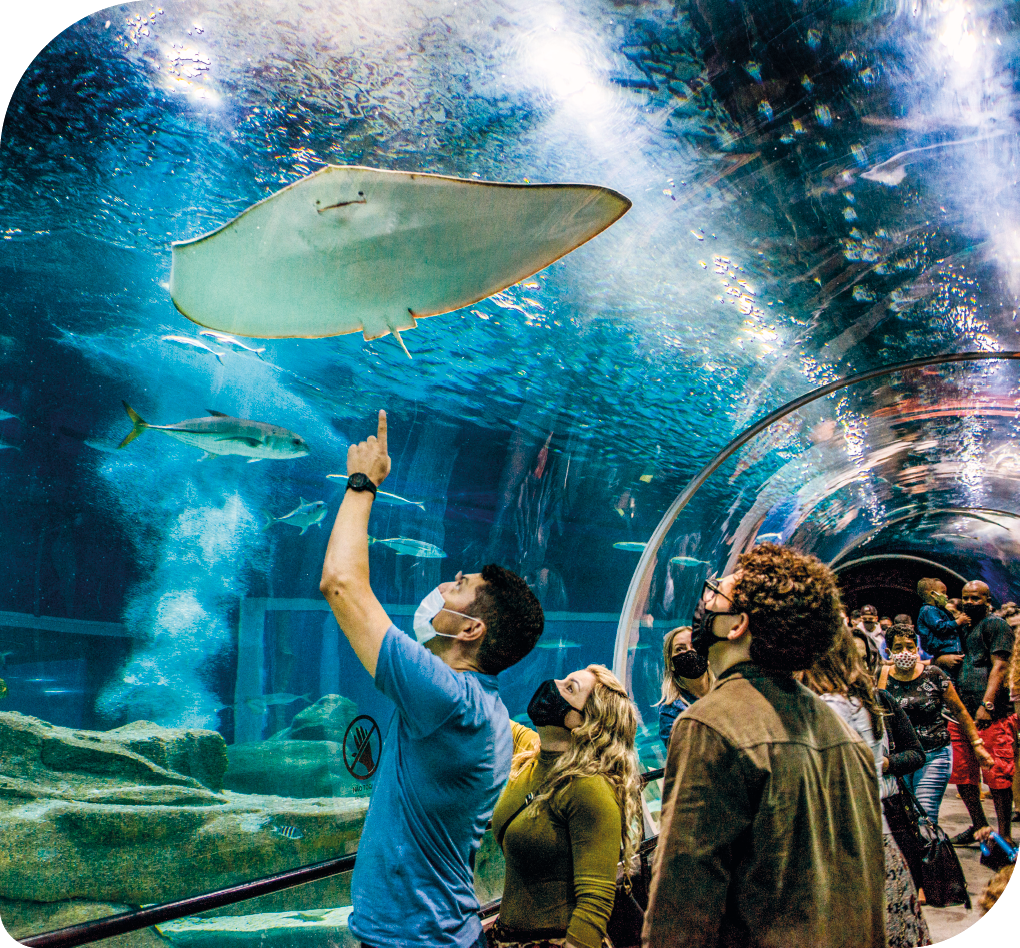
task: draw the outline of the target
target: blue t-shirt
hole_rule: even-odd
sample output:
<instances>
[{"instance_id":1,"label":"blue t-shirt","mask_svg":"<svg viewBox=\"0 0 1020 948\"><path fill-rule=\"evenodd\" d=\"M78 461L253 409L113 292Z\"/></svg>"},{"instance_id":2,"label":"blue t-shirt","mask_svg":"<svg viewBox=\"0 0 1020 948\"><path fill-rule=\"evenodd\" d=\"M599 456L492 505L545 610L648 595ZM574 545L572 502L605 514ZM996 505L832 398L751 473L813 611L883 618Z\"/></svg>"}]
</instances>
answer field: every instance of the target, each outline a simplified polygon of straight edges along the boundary
<instances>
[{"instance_id":1,"label":"blue t-shirt","mask_svg":"<svg viewBox=\"0 0 1020 948\"><path fill-rule=\"evenodd\" d=\"M927 604L921 608L918 618L917 628L921 646L935 658L945 654L962 654L960 630L954 619L945 611L935 605Z\"/></svg>"},{"instance_id":2,"label":"blue t-shirt","mask_svg":"<svg viewBox=\"0 0 1020 948\"><path fill-rule=\"evenodd\" d=\"M457 672L393 625L383 639L375 675L375 686L395 703L396 709L383 747L373 793L360 842L352 882L353 909L348 927L359 940L377 946L447 946L463 948L476 942L481 931L471 865L487 823L511 768L512 740L509 717L499 695L496 676L472 672Z\"/></svg>"}]
</instances>

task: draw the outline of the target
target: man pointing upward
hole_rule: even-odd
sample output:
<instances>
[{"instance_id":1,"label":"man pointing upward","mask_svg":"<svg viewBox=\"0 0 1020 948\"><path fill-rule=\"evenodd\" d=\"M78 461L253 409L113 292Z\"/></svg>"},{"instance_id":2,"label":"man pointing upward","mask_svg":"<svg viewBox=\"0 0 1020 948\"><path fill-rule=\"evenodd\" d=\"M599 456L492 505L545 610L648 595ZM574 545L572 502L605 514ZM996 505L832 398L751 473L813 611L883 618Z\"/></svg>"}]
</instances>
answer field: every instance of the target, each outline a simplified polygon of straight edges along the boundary
<instances>
[{"instance_id":1,"label":"man pointing upward","mask_svg":"<svg viewBox=\"0 0 1020 948\"><path fill-rule=\"evenodd\" d=\"M494 564L440 585L421 602L414 617L414 639L395 627L369 585L368 523L375 492L390 472L386 414L380 410L377 434L349 447L347 489L328 542L320 587L345 635L379 690L394 702L396 710L384 742L374 790L359 845L352 883L351 931L369 948L428 945L467 948L484 945L473 882L473 858L500 790L510 771L512 728L498 692L496 675L529 654L545 624L540 606L522 578Z\"/></svg>"}]
</instances>

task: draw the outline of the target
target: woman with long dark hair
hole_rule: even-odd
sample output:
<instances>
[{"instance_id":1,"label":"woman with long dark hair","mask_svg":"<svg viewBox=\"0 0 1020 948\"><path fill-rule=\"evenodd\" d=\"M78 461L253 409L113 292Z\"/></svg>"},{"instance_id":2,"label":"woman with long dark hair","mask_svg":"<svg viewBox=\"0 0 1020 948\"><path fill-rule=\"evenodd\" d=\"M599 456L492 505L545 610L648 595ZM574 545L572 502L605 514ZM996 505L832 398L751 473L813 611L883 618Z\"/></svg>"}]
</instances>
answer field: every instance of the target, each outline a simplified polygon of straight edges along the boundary
<instances>
[{"instance_id":1,"label":"woman with long dark hair","mask_svg":"<svg viewBox=\"0 0 1020 948\"><path fill-rule=\"evenodd\" d=\"M851 726L871 748L875 758L876 773L882 799L898 792L898 785L891 779L882 777L889 767L890 746L880 702L876 695L872 677L864 665L849 629L843 629L836 637L833 647L808 670L798 675L804 685L811 689ZM929 930L921 912L917 890L908 867L883 814L882 823L885 858L886 930L888 948L913 948L931 943Z\"/></svg>"}]
</instances>

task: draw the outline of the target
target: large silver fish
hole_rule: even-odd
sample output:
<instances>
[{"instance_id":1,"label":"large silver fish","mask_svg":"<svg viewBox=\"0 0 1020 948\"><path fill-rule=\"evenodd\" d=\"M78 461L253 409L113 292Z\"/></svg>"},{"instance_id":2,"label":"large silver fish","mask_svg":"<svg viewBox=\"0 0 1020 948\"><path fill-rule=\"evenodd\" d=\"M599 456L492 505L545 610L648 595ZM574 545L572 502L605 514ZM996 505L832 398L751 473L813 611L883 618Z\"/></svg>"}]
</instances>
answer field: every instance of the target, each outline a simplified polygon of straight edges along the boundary
<instances>
[{"instance_id":1,"label":"large silver fish","mask_svg":"<svg viewBox=\"0 0 1020 948\"><path fill-rule=\"evenodd\" d=\"M300 535L303 535L310 526L320 524L328 512L327 504L322 501L306 502L303 497L299 497L299 505L293 510L286 514L279 517L267 517L263 531L267 530L276 522L289 524L300 529Z\"/></svg>"},{"instance_id":2,"label":"large silver fish","mask_svg":"<svg viewBox=\"0 0 1020 948\"><path fill-rule=\"evenodd\" d=\"M205 450L207 458L230 454L248 457L251 463L265 459L289 460L309 454L311 450L301 437L279 426L261 422L236 418L211 410L208 417L185 420L173 425L152 425L142 419L127 403L123 402L126 411L134 426L118 447L123 448L148 428L161 431L185 444Z\"/></svg>"},{"instance_id":3,"label":"large silver fish","mask_svg":"<svg viewBox=\"0 0 1020 948\"><path fill-rule=\"evenodd\" d=\"M447 557L446 552L434 545L426 542L402 537L378 539L369 536L369 544L378 543L386 546L398 553L424 559L437 559Z\"/></svg>"}]
</instances>

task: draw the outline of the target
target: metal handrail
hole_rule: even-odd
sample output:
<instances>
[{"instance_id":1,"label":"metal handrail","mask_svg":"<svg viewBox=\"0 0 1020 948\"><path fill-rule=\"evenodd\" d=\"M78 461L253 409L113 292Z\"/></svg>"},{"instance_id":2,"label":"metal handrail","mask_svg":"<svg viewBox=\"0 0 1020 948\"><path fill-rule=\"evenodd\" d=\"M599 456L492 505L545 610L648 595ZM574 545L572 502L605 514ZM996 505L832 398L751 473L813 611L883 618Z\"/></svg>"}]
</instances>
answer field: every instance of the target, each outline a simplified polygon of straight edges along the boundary
<instances>
[{"instance_id":1,"label":"metal handrail","mask_svg":"<svg viewBox=\"0 0 1020 948\"><path fill-rule=\"evenodd\" d=\"M217 891L157 905L142 908L19 939L20 943L31 948L73 948L155 925L249 900L352 870L356 860L356 853L319 862ZM659 769L641 774L642 786L663 776L665 770ZM479 915L484 918L498 910L500 899L480 907ZM491 820L486 827L491 828Z\"/></svg>"}]
</instances>

